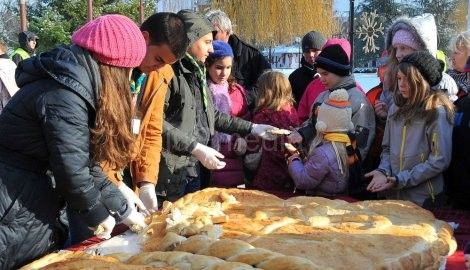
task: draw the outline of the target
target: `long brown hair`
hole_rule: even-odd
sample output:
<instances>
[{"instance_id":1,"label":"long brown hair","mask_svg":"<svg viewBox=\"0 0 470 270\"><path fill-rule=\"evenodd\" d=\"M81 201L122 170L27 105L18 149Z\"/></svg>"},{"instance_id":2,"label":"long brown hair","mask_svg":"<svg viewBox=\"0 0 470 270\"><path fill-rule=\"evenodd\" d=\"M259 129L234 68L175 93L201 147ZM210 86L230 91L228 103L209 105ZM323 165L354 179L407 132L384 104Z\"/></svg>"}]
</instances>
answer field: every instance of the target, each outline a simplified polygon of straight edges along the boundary
<instances>
[{"instance_id":1,"label":"long brown hair","mask_svg":"<svg viewBox=\"0 0 470 270\"><path fill-rule=\"evenodd\" d=\"M405 76L410 89L409 98L404 98L398 90L398 83L395 82L396 87L394 92L394 102L400 108L392 115L396 119L405 119L405 124L409 124L414 119L424 119L427 124L437 119L437 108L442 106L447 111L447 120L452 124L454 112L454 105L442 91L438 90L431 90L429 84L420 73L418 69L409 63L400 63L397 70L401 71Z\"/></svg>"},{"instance_id":2,"label":"long brown hair","mask_svg":"<svg viewBox=\"0 0 470 270\"><path fill-rule=\"evenodd\" d=\"M283 73L276 71L267 71L260 76L257 82L258 90L258 98L257 98L255 111L259 111L263 109L271 109L275 111L280 110L284 106L289 104L290 105L294 104L294 99L292 93L292 89L290 83L288 79Z\"/></svg>"},{"instance_id":3,"label":"long brown hair","mask_svg":"<svg viewBox=\"0 0 470 270\"><path fill-rule=\"evenodd\" d=\"M388 90L393 93L397 88L397 78L398 66L399 62L397 58L396 57L396 51L395 47L391 46L392 47L388 50L389 56L390 54L389 60L387 64L388 69L386 75L385 74L386 80L385 84L388 86Z\"/></svg>"},{"instance_id":4,"label":"long brown hair","mask_svg":"<svg viewBox=\"0 0 470 270\"><path fill-rule=\"evenodd\" d=\"M97 109L95 124L91 131L91 142L92 156L94 161L107 165L114 169L122 169L131 161L134 139L131 129L131 121L133 114L132 98L129 88L129 79L130 69L111 66L99 63L102 85L100 91L100 97Z\"/></svg>"}]
</instances>

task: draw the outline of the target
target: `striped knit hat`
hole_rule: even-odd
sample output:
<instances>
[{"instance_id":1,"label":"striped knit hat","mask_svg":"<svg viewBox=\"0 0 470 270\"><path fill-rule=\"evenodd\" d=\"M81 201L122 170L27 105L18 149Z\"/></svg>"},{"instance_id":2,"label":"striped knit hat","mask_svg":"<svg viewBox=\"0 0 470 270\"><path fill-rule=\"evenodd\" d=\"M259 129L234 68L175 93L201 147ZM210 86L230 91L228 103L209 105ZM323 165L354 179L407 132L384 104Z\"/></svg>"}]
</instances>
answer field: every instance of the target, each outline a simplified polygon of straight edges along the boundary
<instances>
[{"instance_id":1,"label":"striped knit hat","mask_svg":"<svg viewBox=\"0 0 470 270\"><path fill-rule=\"evenodd\" d=\"M72 42L77 45L89 51L98 62L109 65L119 67L136 67L140 65L146 54L146 43L140 30L132 20L122 15L113 14L101 16L89 22L76 31L72 36Z\"/></svg>"},{"instance_id":2,"label":"striped knit hat","mask_svg":"<svg viewBox=\"0 0 470 270\"><path fill-rule=\"evenodd\" d=\"M315 126L317 131L325 133L330 132L346 132L355 128L351 120L352 114L351 104L348 100L349 96L347 91L344 89L339 89L330 93L328 98L325 102L320 105L317 117L317 122Z\"/></svg>"}]
</instances>

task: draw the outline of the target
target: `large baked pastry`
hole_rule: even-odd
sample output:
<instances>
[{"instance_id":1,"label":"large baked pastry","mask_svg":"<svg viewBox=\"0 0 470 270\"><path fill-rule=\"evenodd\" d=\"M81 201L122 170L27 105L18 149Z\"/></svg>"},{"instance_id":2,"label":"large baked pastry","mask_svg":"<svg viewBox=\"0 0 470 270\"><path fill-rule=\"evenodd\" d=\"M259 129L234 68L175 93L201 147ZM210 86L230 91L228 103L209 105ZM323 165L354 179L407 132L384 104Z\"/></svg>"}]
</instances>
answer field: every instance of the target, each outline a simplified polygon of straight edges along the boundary
<instances>
[{"instance_id":1,"label":"large baked pastry","mask_svg":"<svg viewBox=\"0 0 470 270\"><path fill-rule=\"evenodd\" d=\"M452 228L445 222L435 219L431 212L405 201L366 201L353 203L316 197L296 197L286 200L258 191L212 188L187 195L174 203L165 202L162 211L148 218L149 225L141 236L144 240L143 251L132 257L128 254L116 254L112 256L98 256L81 253L64 252L50 254L21 269L110 269L117 270L122 269L243 270L260 269L275 270L346 269L437 269L443 264L445 257L455 251L456 243L452 236Z\"/></svg>"},{"instance_id":2,"label":"large baked pastry","mask_svg":"<svg viewBox=\"0 0 470 270\"><path fill-rule=\"evenodd\" d=\"M410 202L389 200L381 201L365 201L353 203L317 197L296 197L286 200L258 191L210 188L202 191L187 195L174 203L165 203L162 213L153 216L146 231L147 239L144 247L144 251L181 251L211 256L233 262L240 262L266 269L438 269L447 255L452 254L456 248L452 229L446 222L435 219L432 213Z\"/></svg>"},{"instance_id":3,"label":"large baked pastry","mask_svg":"<svg viewBox=\"0 0 470 270\"><path fill-rule=\"evenodd\" d=\"M159 267L148 265L135 265L121 262L121 258L110 256L102 256L92 255L80 252L62 251L61 252L51 253L27 265L23 266L20 270L34 270L38 269L47 270L80 270L84 269L91 270L100 270L104 269L121 270L176 270L179 268L169 267Z\"/></svg>"}]
</instances>

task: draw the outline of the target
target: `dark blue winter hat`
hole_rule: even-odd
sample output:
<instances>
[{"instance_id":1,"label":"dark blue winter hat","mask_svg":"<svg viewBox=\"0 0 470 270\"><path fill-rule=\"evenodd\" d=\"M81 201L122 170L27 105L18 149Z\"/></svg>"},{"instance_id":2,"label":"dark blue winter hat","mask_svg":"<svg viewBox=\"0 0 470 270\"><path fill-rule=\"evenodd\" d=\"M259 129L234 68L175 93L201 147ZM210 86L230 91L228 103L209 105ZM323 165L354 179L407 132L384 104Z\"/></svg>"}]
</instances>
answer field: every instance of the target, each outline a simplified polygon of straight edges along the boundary
<instances>
[{"instance_id":1,"label":"dark blue winter hat","mask_svg":"<svg viewBox=\"0 0 470 270\"><path fill-rule=\"evenodd\" d=\"M213 46L214 52L212 53L210 53L209 57L214 58L228 57L232 57L234 56L233 51L229 44L223 41L218 40L214 40L216 41L213 41Z\"/></svg>"}]
</instances>

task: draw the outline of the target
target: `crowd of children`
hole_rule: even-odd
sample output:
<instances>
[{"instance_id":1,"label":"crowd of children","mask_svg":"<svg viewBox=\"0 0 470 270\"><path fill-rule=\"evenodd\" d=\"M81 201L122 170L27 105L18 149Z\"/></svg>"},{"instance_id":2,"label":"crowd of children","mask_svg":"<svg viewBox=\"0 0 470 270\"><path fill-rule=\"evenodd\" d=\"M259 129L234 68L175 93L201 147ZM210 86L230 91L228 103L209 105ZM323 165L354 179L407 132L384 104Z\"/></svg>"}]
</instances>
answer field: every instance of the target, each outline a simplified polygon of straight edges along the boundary
<instances>
[{"instance_id":1,"label":"crowd of children","mask_svg":"<svg viewBox=\"0 0 470 270\"><path fill-rule=\"evenodd\" d=\"M379 85L367 92L357 83L351 71L351 45L346 39L334 38L324 40L319 32L309 32L302 41L304 56L303 66L289 78L279 71L266 70L256 79L256 86L231 76L248 76L243 68L253 58L260 59L259 52L234 36L225 13L217 11L206 18L192 11L182 10L178 14L162 13L150 17L139 29L130 19L119 15L108 15L97 18L74 33L71 46L58 48L19 63L16 76L18 87L7 84L13 73L0 70L1 85L0 195L0 201L7 217L17 199L11 195L27 191L23 218L1 221L23 229L2 242L5 247L20 242L15 249L4 250L0 265L19 265L61 245L67 236L58 219L65 199L73 238L83 233L88 236L101 225L108 238L116 222L144 226L144 214L155 212L163 200L172 201L206 186L231 187L243 186L259 190L325 196L347 195L351 196L408 200L426 208L449 207L470 210L470 155L470 99L468 95L470 67L470 33L459 34L450 44L452 68L446 74L445 63L438 59L436 25L432 14L399 18L390 26L386 35L386 47L378 62ZM39 246L38 251L22 256L18 255L28 246ZM57 244L35 239L35 232L48 236ZM133 181L127 186L123 178L126 166ZM253 69L260 70L267 65L264 60ZM98 41L113 38L106 47ZM0 46L1 59L6 55L4 46ZM129 40L119 47L116 40ZM23 190L17 191L17 183L21 183ZM39 191L47 195L32 196ZM28 231L26 223L35 225ZM175 30L159 31L158 27Z\"/></svg>"},{"instance_id":2,"label":"crowd of children","mask_svg":"<svg viewBox=\"0 0 470 270\"><path fill-rule=\"evenodd\" d=\"M315 74L303 92L299 104L293 103L291 88L285 76L278 72L268 71L259 78L256 108L251 117L254 123L266 123L279 128L292 130L290 134L278 136L274 142L246 137L246 154L258 154L257 166L251 168L254 172L254 181L244 181L252 188L275 191L296 192L321 196L350 195L351 187L358 178L366 183L362 188L374 198L405 199L427 208L441 207L450 205L456 208L469 209L468 186L460 175L469 170L470 161L465 152L469 148L465 140L469 127L467 88L468 77L460 56L469 57L466 48L470 43L466 34L460 34L452 42L452 68L447 75L443 62L437 58L437 35L434 17L428 13L414 18L400 17L389 27L386 38L386 47L377 62L380 85L365 93L350 72L351 49L349 42L343 39L327 39L321 50L317 50L314 59ZM362 176L350 170L355 162L359 162ZM213 171L213 185L221 186L217 177L221 172ZM238 166L243 166L243 158L239 151ZM237 149L240 143L232 143L232 148Z\"/></svg>"}]
</instances>

